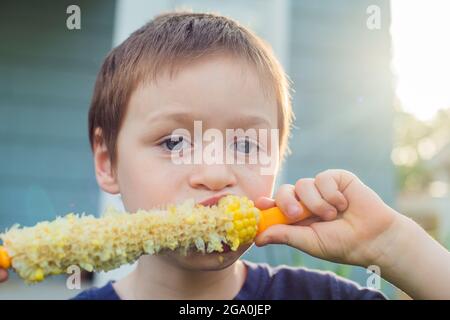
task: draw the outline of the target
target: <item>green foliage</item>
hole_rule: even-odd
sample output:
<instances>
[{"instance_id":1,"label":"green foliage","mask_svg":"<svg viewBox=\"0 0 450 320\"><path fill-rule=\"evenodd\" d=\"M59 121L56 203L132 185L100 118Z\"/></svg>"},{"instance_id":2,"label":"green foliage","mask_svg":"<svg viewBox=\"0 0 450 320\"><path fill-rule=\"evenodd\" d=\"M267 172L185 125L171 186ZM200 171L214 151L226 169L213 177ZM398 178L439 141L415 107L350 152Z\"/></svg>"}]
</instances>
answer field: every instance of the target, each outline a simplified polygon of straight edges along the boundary
<instances>
[{"instance_id":1,"label":"green foliage","mask_svg":"<svg viewBox=\"0 0 450 320\"><path fill-rule=\"evenodd\" d=\"M423 148L424 143L431 144L431 148L439 148L442 144L443 138L450 137L450 129L448 123L450 123L450 109L447 109L439 111L435 117L430 121L422 121L416 118L411 114L397 110L394 119L394 143L393 158L396 169L396 178L399 191L420 191L425 189L433 179L433 173L431 168L427 166L427 162L432 154L432 150L428 151ZM400 155L400 161L396 161L395 152ZM449 143L448 139L443 143Z\"/></svg>"}]
</instances>

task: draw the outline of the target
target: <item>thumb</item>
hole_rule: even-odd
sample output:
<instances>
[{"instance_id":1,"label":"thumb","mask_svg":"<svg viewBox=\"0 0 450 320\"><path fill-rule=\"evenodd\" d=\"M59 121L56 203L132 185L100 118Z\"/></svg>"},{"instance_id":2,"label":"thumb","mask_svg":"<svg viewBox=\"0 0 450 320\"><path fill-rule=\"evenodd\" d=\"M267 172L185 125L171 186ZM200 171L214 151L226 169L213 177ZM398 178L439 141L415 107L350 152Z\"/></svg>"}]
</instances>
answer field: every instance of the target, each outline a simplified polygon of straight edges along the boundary
<instances>
[{"instance_id":1,"label":"thumb","mask_svg":"<svg viewBox=\"0 0 450 320\"><path fill-rule=\"evenodd\" d=\"M271 226L266 230L255 238L255 243L258 247L270 244L284 244L298 249L312 255L317 255L321 251L319 239L313 229L307 226L289 225L279 224Z\"/></svg>"}]
</instances>

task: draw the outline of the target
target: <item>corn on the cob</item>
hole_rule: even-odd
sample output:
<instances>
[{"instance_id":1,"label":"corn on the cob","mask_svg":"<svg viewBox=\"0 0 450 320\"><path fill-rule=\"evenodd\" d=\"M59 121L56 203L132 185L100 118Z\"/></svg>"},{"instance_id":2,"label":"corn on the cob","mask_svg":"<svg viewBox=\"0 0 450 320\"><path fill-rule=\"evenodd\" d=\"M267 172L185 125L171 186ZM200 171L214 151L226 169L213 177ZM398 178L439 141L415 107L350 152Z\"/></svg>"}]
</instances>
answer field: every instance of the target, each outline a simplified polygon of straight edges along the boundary
<instances>
[{"instance_id":1,"label":"corn on the cob","mask_svg":"<svg viewBox=\"0 0 450 320\"><path fill-rule=\"evenodd\" d=\"M163 250L176 250L185 255L191 247L202 252L223 251L223 243L228 244L234 252L241 244L251 243L257 232L260 211L254 206L252 201L244 197L230 195L222 198L216 206L208 207L197 205L192 200L177 206L172 205L163 210L140 210L134 214L120 213L111 208L100 218L89 215L77 215L72 213L52 221L41 222L33 227L21 228L15 225L8 231L0 235L14 270L28 283L41 281L48 275L64 273L70 265L77 265L88 271L107 271L135 261L143 254L155 254Z\"/></svg>"}]
</instances>

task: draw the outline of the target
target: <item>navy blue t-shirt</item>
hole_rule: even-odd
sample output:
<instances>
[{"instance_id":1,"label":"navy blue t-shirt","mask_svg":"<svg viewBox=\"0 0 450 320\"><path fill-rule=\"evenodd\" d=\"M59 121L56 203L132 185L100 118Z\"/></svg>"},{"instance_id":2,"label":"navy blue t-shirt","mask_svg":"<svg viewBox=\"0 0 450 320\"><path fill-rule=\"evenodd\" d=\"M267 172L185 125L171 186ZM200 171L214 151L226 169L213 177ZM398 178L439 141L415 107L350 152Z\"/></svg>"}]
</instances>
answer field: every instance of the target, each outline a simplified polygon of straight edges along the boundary
<instances>
[{"instance_id":1,"label":"navy blue t-shirt","mask_svg":"<svg viewBox=\"0 0 450 320\"><path fill-rule=\"evenodd\" d=\"M382 293L372 289L360 287L357 283L347 280L332 273L285 266L272 267L267 264L253 263L248 261L242 260L247 268L247 276L243 286L233 300L382 300L387 298ZM72 299L77 300L121 300L113 286L113 281L109 281L107 284L100 288L94 287L86 290L80 293Z\"/></svg>"}]
</instances>

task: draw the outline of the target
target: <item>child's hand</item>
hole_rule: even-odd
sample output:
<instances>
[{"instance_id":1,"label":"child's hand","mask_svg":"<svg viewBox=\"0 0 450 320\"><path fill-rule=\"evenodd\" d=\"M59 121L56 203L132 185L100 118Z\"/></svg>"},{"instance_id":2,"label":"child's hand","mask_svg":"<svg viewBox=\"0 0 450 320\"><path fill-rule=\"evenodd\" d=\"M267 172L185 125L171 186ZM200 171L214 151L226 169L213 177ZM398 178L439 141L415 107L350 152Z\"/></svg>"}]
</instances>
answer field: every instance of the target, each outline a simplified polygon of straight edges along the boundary
<instances>
[{"instance_id":1,"label":"child's hand","mask_svg":"<svg viewBox=\"0 0 450 320\"><path fill-rule=\"evenodd\" d=\"M313 213L313 217L293 225L276 225L269 228L255 239L255 243L259 246L271 243L281 243L290 245L317 257L337 262L366 266L377 263L394 235L390 232L399 215L382 201L375 192L365 185L352 173L342 170L328 170L319 174L313 179L299 179L295 185L284 185L280 187L274 200L266 198L261 198L256 201L256 206L263 210L276 205L290 218L300 214L301 207L297 204L299 200Z\"/></svg>"},{"instance_id":2,"label":"child's hand","mask_svg":"<svg viewBox=\"0 0 450 320\"><path fill-rule=\"evenodd\" d=\"M363 266L377 265L380 269L382 277L395 285L414 298L423 299L450 299L450 252L431 237L413 221L388 206L368 187L350 172L342 170L328 170L319 174L313 179L299 179L295 185L283 185L279 190L274 200L267 198L261 198L256 201L256 206L263 210L276 205L289 217L292 209L294 215L301 214L294 209L300 210L299 200L315 215L294 225L276 225L269 227L254 240L258 246L273 243L287 244L317 257L332 261Z\"/></svg>"}]
</instances>

